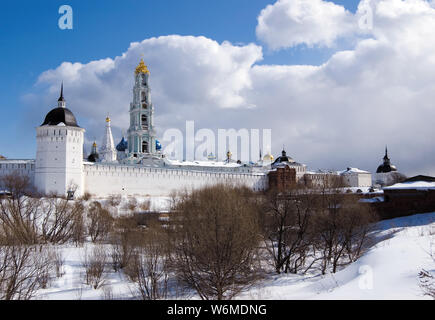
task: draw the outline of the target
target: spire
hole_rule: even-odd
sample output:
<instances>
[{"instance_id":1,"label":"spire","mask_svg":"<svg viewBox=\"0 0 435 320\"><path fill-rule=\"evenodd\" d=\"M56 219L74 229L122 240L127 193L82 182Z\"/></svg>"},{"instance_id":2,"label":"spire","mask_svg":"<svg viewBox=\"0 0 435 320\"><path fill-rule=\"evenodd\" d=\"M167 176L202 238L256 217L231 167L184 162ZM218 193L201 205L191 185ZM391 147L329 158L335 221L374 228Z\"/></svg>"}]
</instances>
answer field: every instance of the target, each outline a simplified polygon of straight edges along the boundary
<instances>
[{"instance_id":1,"label":"spire","mask_svg":"<svg viewBox=\"0 0 435 320\"><path fill-rule=\"evenodd\" d=\"M388 156L388 150L386 145L385 150L385 155L383 159L384 160L384 164L390 165L388 164L390 164L390 160Z\"/></svg>"},{"instance_id":2,"label":"spire","mask_svg":"<svg viewBox=\"0 0 435 320\"><path fill-rule=\"evenodd\" d=\"M63 80L61 86L60 96L58 100L58 107L65 108L66 102L65 104L65 100L63 96Z\"/></svg>"},{"instance_id":3,"label":"spire","mask_svg":"<svg viewBox=\"0 0 435 320\"><path fill-rule=\"evenodd\" d=\"M106 120L106 127L105 134L100 150L101 160L104 162L114 162L116 161L117 153L114 144L114 142L111 130L111 121L109 117L107 115Z\"/></svg>"},{"instance_id":4,"label":"spire","mask_svg":"<svg viewBox=\"0 0 435 320\"><path fill-rule=\"evenodd\" d=\"M64 101L63 92L63 80L61 84L61 89L60 96L58 100L59 101Z\"/></svg>"}]
</instances>

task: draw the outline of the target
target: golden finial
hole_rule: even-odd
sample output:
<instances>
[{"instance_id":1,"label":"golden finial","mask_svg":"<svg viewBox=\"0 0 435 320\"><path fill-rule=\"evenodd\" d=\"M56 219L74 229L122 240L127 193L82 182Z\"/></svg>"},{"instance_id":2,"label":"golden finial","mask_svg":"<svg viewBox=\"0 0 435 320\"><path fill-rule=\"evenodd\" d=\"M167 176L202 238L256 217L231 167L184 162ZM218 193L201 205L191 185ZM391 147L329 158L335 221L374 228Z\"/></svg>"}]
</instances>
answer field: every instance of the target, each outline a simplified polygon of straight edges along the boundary
<instances>
[{"instance_id":1,"label":"golden finial","mask_svg":"<svg viewBox=\"0 0 435 320\"><path fill-rule=\"evenodd\" d=\"M108 115L106 118L106 122L110 122L111 120Z\"/></svg>"},{"instance_id":2,"label":"golden finial","mask_svg":"<svg viewBox=\"0 0 435 320\"><path fill-rule=\"evenodd\" d=\"M136 67L135 72L136 74L143 73L148 74L150 73L142 58L141 59L141 60L138 66Z\"/></svg>"},{"instance_id":3,"label":"golden finial","mask_svg":"<svg viewBox=\"0 0 435 320\"><path fill-rule=\"evenodd\" d=\"M93 147L97 147L97 145L95 141L94 140Z\"/></svg>"}]
</instances>

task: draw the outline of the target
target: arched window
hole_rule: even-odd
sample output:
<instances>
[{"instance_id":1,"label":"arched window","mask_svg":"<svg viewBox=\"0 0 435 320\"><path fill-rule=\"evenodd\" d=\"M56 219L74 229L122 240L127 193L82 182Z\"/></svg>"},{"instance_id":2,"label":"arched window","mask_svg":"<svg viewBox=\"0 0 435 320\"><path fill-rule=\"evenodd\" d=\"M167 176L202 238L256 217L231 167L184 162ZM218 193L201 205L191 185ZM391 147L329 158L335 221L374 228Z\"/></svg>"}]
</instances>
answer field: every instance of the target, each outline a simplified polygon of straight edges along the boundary
<instances>
[{"instance_id":1,"label":"arched window","mask_svg":"<svg viewBox=\"0 0 435 320\"><path fill-rule=\"evenodd\" d=\"M148 143L147 141L143 141L142 144L142 152L144 153L148 153Z\"/></svg>"},{"instance_id":2,"label":"arched window","mask_svg":"<svg viewBox=\"0 0 435 320\"><path fill-rule=\"evenodd\" d=\"M148 123L147 119L148 120L146 115L142 115L141 118L141 123L143 128L148 128Z\"/></svg>"}]
</instances>

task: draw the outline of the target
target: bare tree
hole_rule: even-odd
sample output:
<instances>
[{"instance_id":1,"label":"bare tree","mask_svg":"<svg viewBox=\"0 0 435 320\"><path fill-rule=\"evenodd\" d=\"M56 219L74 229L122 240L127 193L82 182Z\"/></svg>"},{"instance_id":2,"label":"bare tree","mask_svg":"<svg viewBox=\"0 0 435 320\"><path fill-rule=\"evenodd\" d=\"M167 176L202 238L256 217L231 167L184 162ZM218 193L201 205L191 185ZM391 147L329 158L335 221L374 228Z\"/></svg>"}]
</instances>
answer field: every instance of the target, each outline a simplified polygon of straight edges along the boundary
<instances>
[{"instance_id":1,"label":"bare tree","mask_svg":"<svg viewBox=\"0 0 435 320\"><path fill-rule=\"evenodd\" d=\"M77 206L76 211L75 209L76 213L73 217L72 233L72 237L71 239L75 244L76 246L83 245L85 238L86 228L85 224L84 217L85 210L83 205L82 202L78 202L74 205Z\"/></svg>"},{"instance_id":2,"label":"bare tree","mask_svg":"<svg viewBox=\"0 0 435 320\"><path fill-rule=\"evenodd\" d=\"M248 189L222 185L211 186L182 195L171 219L176 225L175 230L170 233L174 236L172 240L174 253L171 257L171 265L179 280L195 289L202 299L230 299L241 291L254 283L260 275L260 267L257 262L259 243L260 239L258 209L252 202L253 195Z\"/></svg>"},{"instance_id":3,"label":"bare tree","mask_svg":"<svg viewBox=\"0 0 435 320\"><path fill-rule=\"evenodd\" d=\"M96 242L98 240L105 240L112 228L113 224L113 218L108 210L102 206L99 202L96 201L91 203L88 212L88 221L89 219L88 228L88 232L91 238L92 242Z\"/></svg>"},{"instance_id":4,"label":"bare tree","mask_svg":"<svg viewBox=\"0 0 435 320\"><path fill-rule=\"evenodd\" d=\"M52 260L47 252L47 248L34 245L25 245L12 242L5 242L3 238L0 244L0 300L28 300L35 296L37 290L46 287L49 282L49 271L52 265Z\"/></svg>"},{"instance_id":5,"label":"bare tree","mask_svg":"<svg viewBox=\"0 0 435 320\"><path fill-rule=\"evenodd\" d=\"M80 219L83 214L84 208L81 202L74 202L63 199L55 198L44 199L42 208L43 214L41 224L41 235L44 242L57 243L62 244L72 239L76 236L77 228L76 224Z\"/></svg>"},{"instance_id":6,"label":"bare tree","mask_svg":"<svg viewBox=\"0 0 435 320\"><path fill-rule=\"evenodd\" d=\"M91 285L94 289L98 289L102 285L104 284L104 277L103 277L106 267L107 259L107 255L104 247L100 245L96 245L89 254L86 250L83 260L83 266L85 269L85 280L87 285Z\"/></svg>"},{"instance_id":7,"label":"bare tree","mask_svg":"<svg viewBox=\"0 0 435 320\"><path fill-rule=\"evenodd\" d=\"M352 195L341 194L337 193L325 193L319 196L321 205L316 214L314 224L314 234L317 236L313 243L313 250L320 254L321 268L322 275L326 273L330 266L333 273L337 271L338 267L346 265L358 259L364 251L372 243L371 234L373 224L377 219L375 213L367 206L358 202L359 198Z\"/></svg>"},{"instance_id":8,"label":"bare tree","mask_svg":"<svg viewBox=\"0 0 435 320\"><path fill-rule=\"evenodd\" d=\"M115 272L120 271L118 270L123 269L129 265L132 258L134 257L136 248L141 240L141 232L139 228L136 220L133 215L130 215L117 218L114 224L114 231L111 235L110 241L112 245L111 257L112 259L112 265Z\"/></svg>"},{"instance_id":9,"label":"bare tree","mask_svg":"<svg viewBox=\"0 0 435 320\"><path fill-rule=\"evenodd\" d=\"M10 196L0 200L0 219L2 231L6 236L13 238L23 244L34 244L38 242L38 228L39 210L41 202L39 199L30 198L27 194L31 193L31 186L29 178L26 176L14 175L8 175L0 177L0 187L10 192Z\"/></svg>"},{"instance_id":10,"label":"bare tree","mask_svg":"<svg viewBox=\"0 0 435 320\"><path fill-rule=\"evenodd\" d=\"M307 254L310 247L311 233L311 221L315 207L313 202L316 198L311 196L306 189L296 187L281 193L272 190L266 195L262 210L263 214L263 233L267 250L273 259L275 269L277 273L286 272L296 273L304 266Z\"/></svg>"},{"instance_id":11,"label":"bare tree","mask_svg":"<svg viewBox=\"0 0 435 320\"><path fill-rule=\"evenodd\" d=\"M153 224L146 229L143 233L142 238L128 267L129 271L128 273L129 277L136 285L137 290L143 300L151 300L166 299L168 292L168 281L169 277L168 268L168 244L167 233L157 224Z\"/></svg>"}]
</instances>

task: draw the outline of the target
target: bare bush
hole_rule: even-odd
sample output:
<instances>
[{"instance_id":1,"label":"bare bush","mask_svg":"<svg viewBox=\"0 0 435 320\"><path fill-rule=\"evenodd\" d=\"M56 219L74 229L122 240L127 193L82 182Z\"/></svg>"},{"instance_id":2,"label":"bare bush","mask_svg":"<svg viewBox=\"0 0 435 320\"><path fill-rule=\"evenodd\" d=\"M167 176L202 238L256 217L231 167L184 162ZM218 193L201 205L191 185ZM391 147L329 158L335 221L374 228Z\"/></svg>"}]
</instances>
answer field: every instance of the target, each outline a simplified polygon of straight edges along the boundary
<instances>
[{"instance_id":1,"label":"bare bush","mask_svg":"<svg viewBox=\"0 0 435 320\"><path fill-rule=\"evenodd\" d=\"M419 284L423 292L423 294L431 297L435 300L435 276L430 272L426 270L422 269L419 274L419 279L420 283Z\"/></svg>"},{"instance_id":2,"label":"bare bush","mask_svg":"<svg viewBox=\"0 0 435 320\"><path fill-rule=\"evenodd\" d=\"M98 240L105 240L112 229L113 223L113 218L110 213L106 208L102 207L100 203L95 201L90 206L88 212L88 221L89 219L88 228L88 232L91 238L92 242L96 242Z\"/></svg>"},{"instance_id":3,"label":"bare bush","mask_svg":"<svg viewBox=\"0 0 435 320\"><path fill-rule=\"evenodd\" d=\"M91 285L94 289L98 289L102 285L104 284L104 278L103 276L106 268L107 258L104 246L95 246L90 253L86 252L83 259L83 266L85 269L85 280L87 285Z\"/></svg>"},{"instance_id":4,"label":"bare bush","mask_svg":"<svg viewBox=\"0 0 435 320\"><path fill-rule=\"evenodd\" d=\"M0 186L1 188L10 192L10 196L0 200L0 226L5 236L12 238L22 244L36 244L38 241L38 228L39 210L41 203L39 199L34 199L27 196L31 189L30 179L26 176L14 175L8 175L0 177Z\"/></svg>"},{"instance_id":5,"label":"bare bush","mask_svg":"<svg viewBox=\"0 0 435 320\"><path fill-rule=\"evenodd\" d=\"M131 260L134 256L136 248L141 238L141 233L138 227L137 222L133 215L121 217L116 219L115 224L115 230L112 235L111 238L112 249L111 254L112 262L112 266L115 272L125 268L129 265ZM128 269L126 272L128 273Z\"/></svg>"},{"instance_id":6,"label":"bare bush","mask_svg":"<svg viewBox=\"0 0 435 320\"><path fill-rule=\"evenodd\" d=\"M85 238L86 229L84 216L85 210L83 204L80 202L75 205L80 207L76 209L76 213L73 217L73 221L72 234L71 240L74 242L76 246L83 245Z\"/></svg>"},{"instance_id":7,"label":"bare bush","mask_svg":"<svg viewBox=\"0 0 435 320\"><path fill-rule=\"evenodd\" d=\"M145 300L151 300L166 299L168 292L168 281L169 277L168 268L168 244L167 235L160 225L156 224L149 227L143 234L128 267L129 271L128 273L130 280L134 282L139 295Z\"/></svg>"},{"instance_id":8,"label":"bare bush","mask_svg":"<svg viewBox=\"0 0 435 320\"><path fill-rule=\"evenodd\" d=\"M110 195L107 200L109 206L114 207L118 207L120 205L122 198L122 196L118 194L119 195Z\"/></svg>"},{"instance_id":9,"label":"bare bush","mask_svg":"<svg viewBox=\"0 0 435 320\"><path fill-rule=\"evenodd\" d=\"M144 200L144 201L140 203L139 207L141 211L149 211L151 206L151 201L148 199Z\"/></svg>"},{"instance_id":10,"label":"bare bush","mask_svg":"<svg viewBox=\"0 0 435 320\"><path fill-rule=\"evenodd\" d=\"M47 198L43 203L42 209L43 213L41 220L41 232L42 240L46 242L62 244L75 238L77 238L77 225L83 215L84 208L81 202L74 202L63 199L55 198Z\"/></svg>"},{"instance_id":11,"label":"bare bush","mask_svg":"<svg viewBox=\"0 0 435 320\"><path fill-rule=\"evenodd\" d=\"M80 199L80 200L87 201L91 200L92 199L92 195L88 192L85 192Z\"/></svg>"},{"instance_id":12,"label":"bare bush","mask_svg":"<svg viewBox=\"0 0 435 320\"><path fill-rule=\"evenodd\" d=\"M123 207L124 210L129 211L127 212L131 214L135 212L137 212L136 211L138 207L138 203L136 198L133 197L128 199L127 203L124 204Z\"/></svg>"},{"instance_id":13,"label":"bare bush","mask_svg":"<svg viewBox=\"0 0 435 320\"><path fill-rule=\"evenodd\" d=\"M33 245L25 245L10 243L6 243L3 238L0 244L0 300L28 300L35 296L37 290L48 286L49 282L51 263L51 259L46 248Z\"/></svg>"},{"instance_id":14,"label":"bare bush","mask_svg":"<svg viewBox=\"0 0 435 320\"><path fill-rule=\"evenodd\" d=\"M64 268L65 260L63 256L61 251L59 249L55 249L53 250L52 259L53 263L56 274L56 277L60 278L61 277L64 275Z\"/></svg>"},{"instance_id":15,"label":"bare bush","mask_svg":"<svg viewBox=\"0 0 435 320\"><path fill-rule=\"evenodd\" d=\"M284 193L278 193L273 190L266 195L265 200L262 206L263 210L263 234L265 238L266 247L273 260L274 267L277 273L297 273L300 268L304 267L309 249L312 235L312 225L311 220L315 209L312 195L308 193L303 189L295 188Z\"/></svg>"},{"instance_id":16,"label":"bare bush","mask_svg":"<svg viewBox=\"0 0 435 320\"><path fill-rule=\"evenodd\" d=\"M377 219L376 215L371 211L369 207L359 203L358 198L352 195L348 195L333 193L328 194L322 194L319 202L321 205L317 211L314 223L314 233L316 237L312 247L315 252L317 252L320 258L320 269L323 275L329 270L334 273L342 266L349 264L359 258L364 251L372 243L370 233L373 224Z\"/></svg>"},{"instance_id":17,"label":"bare bush","mask_svg":"<svg viewBox=\"0 0 435 320\"><path fill-rule=\"evenodd\" d=\"M253 284L261 274L261 270L257 261L260 236L259 231L259 221L257 207L252 203L253 195L248 189L221 185L207 187L182 196L172 216L172 223L176 224L172 234L173 253L171 257L171 265L178 279L195 290L202 299L231 299L242 290Z\"/></svg>"}]
</instances>

